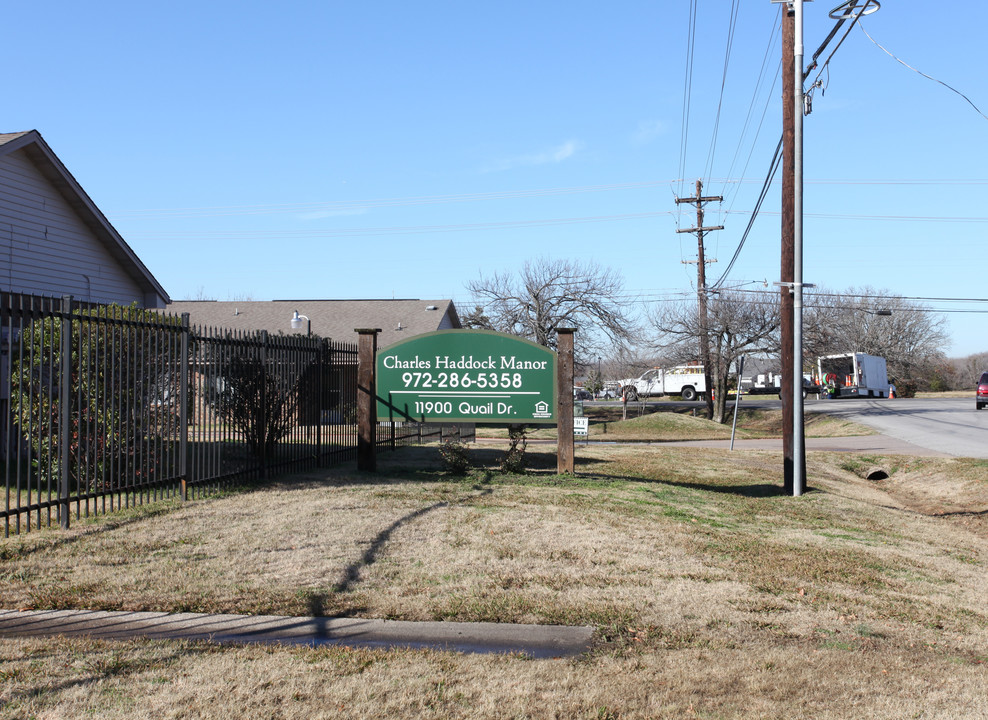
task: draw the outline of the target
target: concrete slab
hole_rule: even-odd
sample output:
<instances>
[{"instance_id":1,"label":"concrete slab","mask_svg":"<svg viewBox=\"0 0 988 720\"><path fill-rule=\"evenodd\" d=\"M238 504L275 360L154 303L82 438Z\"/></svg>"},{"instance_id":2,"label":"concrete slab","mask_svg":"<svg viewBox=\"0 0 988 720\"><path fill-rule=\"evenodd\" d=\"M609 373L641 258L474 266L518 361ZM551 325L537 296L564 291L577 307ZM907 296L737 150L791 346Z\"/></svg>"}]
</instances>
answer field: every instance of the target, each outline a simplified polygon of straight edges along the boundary
<instances>
[{"instance_id":1,"label":"concrete slab","mask_svg":"<svg viewBox=\"0 0 988 720\"><path fill-rule=\"evenodd\" d=\"M590 649L594 627L581 627L482 623L415 622L346 618L261 616L216 614L94 611L80 610L41 611L0 610L0 637L37 636L83 636L107 639L143 638L197 640L234 644L265 643L297 644L315 646L328 644L372 648L427 648L472 653L520 653L533 658L553 658L579 655Z\"/></svg>"}]
</instances>

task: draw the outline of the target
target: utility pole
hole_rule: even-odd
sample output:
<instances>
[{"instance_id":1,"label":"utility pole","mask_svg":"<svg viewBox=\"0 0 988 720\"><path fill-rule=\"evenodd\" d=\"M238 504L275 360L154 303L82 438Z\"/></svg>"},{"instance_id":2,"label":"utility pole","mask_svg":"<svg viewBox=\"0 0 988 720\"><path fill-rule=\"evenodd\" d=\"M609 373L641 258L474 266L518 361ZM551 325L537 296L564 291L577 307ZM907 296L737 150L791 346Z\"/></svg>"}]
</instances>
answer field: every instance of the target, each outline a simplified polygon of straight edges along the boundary
<instances>
[{"instance_id":1,"label":"utility pole","mask_svg":"<svg viewBox=\"0 0 988 720\"><path fill-rule=\"evenodd\" d=\"M706 232L717 230L722 230L724 226L703 227L703 203L711 201L723 201L723 196L702 196L702 181L698 179L696 183L696 196L691 198L676 198L676 204L689 203L695 203L697 215L696 227L677 230L677 233L696 233L698 241L698 278L697 282L700 337L699 342L700 359L703 365L706 389L705 396L708 419L713 419L713 405L709 343L707 297L708 293L705 280L705 259L703 237Z\"/></svg>"},{"instance_id":2,"label":"utility pole","mask_svg":"<svg viewBox=\"0 0 988 720\"><path fill-rule=\"evenodd\" d=\"M782 19L783 53L783 174L782 187L781 320L780 326L782 371L781 384L785 490L795 496L804 494L806 473L804 425L802 331L803 288L812 286L803 283L802 234L802 166L803 144L802 131L804 108L803 79L803 0L783 0L788 5Z\"/></svg>"},{"instance_id":3,"label":"utility pole","mask_svg":"<svg viewBox=\"0 0 988 720\"><path fill-rule=\"evenodd\" d=\"M794 193L793 216L794 221L793 284L793 360L795 376L793 382L793 496L803 495L806 482L803 392L803 289L808 286L803 284L803 120L804 116L803 63L803 0L794 0L794 70L793 74L794 98Z\"/></svg>"},{"instance_id":4,"label":"utility pole","mask_svg":"<svg viewBox=\"0 0 988 720\"><path fill-rule=\"evenodd\" d=\"M784 489L791 494L793 490L794 462L793 447L794 423L794 406L792 393L787 392L793 385L795 374L793 363L793 297L794 267L794 203L795 89L793 80L795 71L795 29L793 8L790 4L782 13L782 33L783 141L781 215L781 301L780 336L782 429L783 435L783 469Z\"/></svg>"}]
</instances>

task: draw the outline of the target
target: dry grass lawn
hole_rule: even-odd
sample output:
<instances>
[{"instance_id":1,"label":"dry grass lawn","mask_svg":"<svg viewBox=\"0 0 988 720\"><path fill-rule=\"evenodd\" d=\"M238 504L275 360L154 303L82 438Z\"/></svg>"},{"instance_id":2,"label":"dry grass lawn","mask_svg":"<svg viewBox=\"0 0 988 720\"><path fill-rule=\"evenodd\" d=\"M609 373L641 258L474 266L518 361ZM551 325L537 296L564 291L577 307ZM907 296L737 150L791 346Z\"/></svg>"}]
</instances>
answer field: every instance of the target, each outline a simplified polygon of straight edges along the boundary
<instances>
[{"instance_id":1,"label":"dry grass lawn","mask_svg":"<svg viewBox=\"0 0 988 720\"><path fill-rule=\"evenodd\" d=\"M465 477L448 476L439 469L437 448L409 448L382 458L375 477L340 470L305 473L270 486L184 505L168 504L0 542L0 606L339 615L402 619L592 624L599 628L593 652L571 661L404 650L219 646L206 643L45 639L0 639L0 718L659 718L988 718L988 461L808 454L809 493L797 499L779 493L780 454L766 451L732 452L651 446L577 448L578 477L557 477L553 449L530 452L530 473L506 477L492 472L499 449L470 448L478 469ZM859 475L874 464L889 468L890 478L874 483Z\"/></svg>"}]
</instances>

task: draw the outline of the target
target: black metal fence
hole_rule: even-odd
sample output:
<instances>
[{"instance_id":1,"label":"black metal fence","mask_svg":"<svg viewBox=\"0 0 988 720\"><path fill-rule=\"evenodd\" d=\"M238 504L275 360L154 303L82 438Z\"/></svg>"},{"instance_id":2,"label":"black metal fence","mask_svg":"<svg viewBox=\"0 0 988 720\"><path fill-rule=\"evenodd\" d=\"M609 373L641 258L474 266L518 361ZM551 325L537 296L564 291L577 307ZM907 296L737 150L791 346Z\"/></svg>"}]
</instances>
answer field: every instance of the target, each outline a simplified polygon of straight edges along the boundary
<instances>
[{"instance_id":1,"label":"black metal fence","mask_svg":"<svg viewBox=\"0 0 988 720\"><path fill-rule=\"evenodd\" d=\"M191 328L187 315L180 317L137 308L76 303L69 297L57 299L0 292L0 452L5 488L2 516L5 536L56 522L67 528L72 519L175 496L184 498L248 479L356 459L357 346L302 336L271 336L265 331L248 333L217 328ZM446 437L453 432L442 427L384 423L378 432L378 447L391 448ZM457 430L472 437L471 427Z\"/></svg>"}]
</instances>

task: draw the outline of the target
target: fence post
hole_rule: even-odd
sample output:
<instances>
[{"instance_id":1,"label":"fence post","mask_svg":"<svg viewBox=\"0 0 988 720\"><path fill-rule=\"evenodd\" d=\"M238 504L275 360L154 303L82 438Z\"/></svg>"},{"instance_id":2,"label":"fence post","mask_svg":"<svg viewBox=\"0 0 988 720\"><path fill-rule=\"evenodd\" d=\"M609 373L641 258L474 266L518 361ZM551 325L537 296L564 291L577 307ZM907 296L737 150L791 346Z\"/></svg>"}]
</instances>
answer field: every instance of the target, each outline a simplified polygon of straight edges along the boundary
<instances>
[{"instance_id":1,"label":"fence post","mask_svg":"<svg viewBox=\"0 0 988 720\"><path fill-rule=\"evenodd\" d=\"M557 328L558 349L557 398L557 473L562 474L566 473L571 474L575 473L574 445L573 406L574 348L574 328Z\"/></svg>"},{"instance_id":2,"label":"fence post","mask_svg":"<svg viewBox=\"0 0 988 720\"><path fill-rule=\"evenodd\" d=\"M357 464L359 470L372 472L376 471L376 354L377 336L381 329L355 329L359 335L358 346L357 394L358 430Z\"/></svg>"},{"instance_id":3,"label":"fence post","mask_svg":"<svg viewBox=\"0 0 988 720\"><path fill-rule=\"evenodd\" d=\"M318 375L317 388L317 396L316 419L317 423L316 442L316 467L322 467L322 426L323 422L322 418L323 408L325 401L324 375L326 371L327 342L324 338L320 338L318 342L317 363L316 361Z\"/></svg>"},{"instance_id":4,"label":"fence post","mask_svg":"<svg viewBox=\"0 0 988 720\"><path fill-rule=\"evenodd\" d=\"M60 524L63 529L70 529L70 505L69 501L71 450L71 343L72 327L71 322L72 296L67 295L62 297L61 306L60 335L60 374L59 401L59 467L60 475L59 500L59 516Z\"/></svg>"},{"instance_id":5,"label":"fence post","mask_svg":"<svg viewBox=\"0 0 988 720\"><path fill-rule=\"evenodd\" d=\"M190 314L186 312L181 314L180 377L179 448L180 493L182 501L186 501L188 497L188 460L187 456L188 444L188 414L189 374L191 365L189 336L190 332Z\"/></svg>"},{"instance_id":6,"label":"fence post","mask_svg":"<svg viewBox=\"0 0 988 720\"><path fill-rule=\"evenodd\" d=\"M258 435L260 444L261 464L260 473L262 479L267 479L267 468L268 464L266 414L267 416L267 360L268 334L267 330L261 330L261 346L259 350L260 382L260 405L257 418L258 428Z\"/></svg>"}]
</instances>

